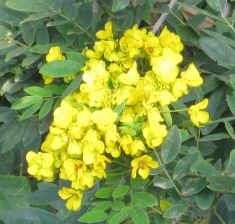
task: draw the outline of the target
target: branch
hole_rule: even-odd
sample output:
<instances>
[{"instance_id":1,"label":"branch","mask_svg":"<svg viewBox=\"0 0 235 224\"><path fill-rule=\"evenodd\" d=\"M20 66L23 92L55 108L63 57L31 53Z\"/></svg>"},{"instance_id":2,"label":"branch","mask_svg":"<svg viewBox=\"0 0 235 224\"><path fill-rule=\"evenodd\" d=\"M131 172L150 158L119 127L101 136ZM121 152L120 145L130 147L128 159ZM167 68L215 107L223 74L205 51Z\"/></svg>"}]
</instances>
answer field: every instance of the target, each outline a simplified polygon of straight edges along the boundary
<instances>
[{"instance_id":1,"label":"branch","mask_svg":"<svg viewBox=\"0 0 235 224\"><path fill-rule=\"evenodd\" d=\"M156 34L159 30L165 21L168 15L172 9L173 9L177 2L177 0L171 0L168 5L169 9L170 10L166 13L164 13L162 14L154 25L152 29L152 32Z\"/></svg>"}]
</instances>

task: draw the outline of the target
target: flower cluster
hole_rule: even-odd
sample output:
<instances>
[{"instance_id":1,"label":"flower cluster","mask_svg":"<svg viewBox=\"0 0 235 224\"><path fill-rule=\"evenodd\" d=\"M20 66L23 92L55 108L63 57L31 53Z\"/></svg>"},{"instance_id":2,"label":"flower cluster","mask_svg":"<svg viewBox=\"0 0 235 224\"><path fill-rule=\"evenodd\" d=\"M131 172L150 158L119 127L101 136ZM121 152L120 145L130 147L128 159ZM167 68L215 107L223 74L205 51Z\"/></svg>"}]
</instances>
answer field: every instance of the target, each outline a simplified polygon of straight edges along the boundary
<instances>
[{"instance_id":1,"label":"flower cluster","mask_svg":"<svg viewBox=\"0 0 235 224\"><path fill-rule=\"evenodd\" d=\"M126 31L120 39L114 39L111 22L107 22L104 28L96 33L98 40L94 44L93 49L85 49L83 53L88 59L83 69L82 82L78 91L68 96L54 112L54 119L50 127L49 133L44 141L38 154L31 152L27 153L28 172L39 180L52 181L58 173L59 178L69 182L71 186L62 188L59 192L59 196L66 201L67 208L75 211L80 207L84 191L92 187L98 179L106 178L106 165L122 155L130 159L131 177L135 179L138 173L144 180L149 176L150 168L158 168L158 162L153 160L149 153L161 145L167 134L167 127L162 114L163 110L182 96L188 93L190 87L199 87L203 81L195 65L191 63L185 71L180 71L179 64L184 60L180 52L184 49L179 37L165 28L158 37L144 29L139 29L137 25ZM198 126L209 121L208 113L200 110L206 108L207 100L191 107L188 111L194 125ZM50 51L47 60L58 59L56 51L54 57ZM61 52L58 57L63 60Z\"/></svg>"}]
</instances>

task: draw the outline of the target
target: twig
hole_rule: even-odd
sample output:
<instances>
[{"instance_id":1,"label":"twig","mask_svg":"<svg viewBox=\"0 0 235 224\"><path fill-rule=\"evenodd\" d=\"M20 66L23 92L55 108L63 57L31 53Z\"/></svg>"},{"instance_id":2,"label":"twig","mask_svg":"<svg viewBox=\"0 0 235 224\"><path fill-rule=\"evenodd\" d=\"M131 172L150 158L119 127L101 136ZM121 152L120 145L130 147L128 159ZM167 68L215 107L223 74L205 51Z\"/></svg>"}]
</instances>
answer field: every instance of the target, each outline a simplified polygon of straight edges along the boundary
<instances>
[{"instance_id":1,"label":"twig","mask_svg":"<svg viewBox=\"0 0 235 224\"><path fill-rule=\"evenodd\" d=\"M167 177L171 182L177 193L181 198L182 195L180 189L178 188L173 180L165 167L165 165L162 161L160 157L156 151L155 149L154 152L160 165L164 166L163 167L163 170Z\"/></svg>"},{"instance_id":2,"label":"twig","mask_svg":"<svg viewBox=\"0 0 235 224\"><path fill-rule=\"evenodd\" d=\"M172 9L173 9L177 2L177 0L171 0L168 5L169 7L169 11L166 13L164 13L162 14L154 25L152 29L153 34L154 33L157 33L165 21L168 15Z\"/></svg>"}]
</instances>

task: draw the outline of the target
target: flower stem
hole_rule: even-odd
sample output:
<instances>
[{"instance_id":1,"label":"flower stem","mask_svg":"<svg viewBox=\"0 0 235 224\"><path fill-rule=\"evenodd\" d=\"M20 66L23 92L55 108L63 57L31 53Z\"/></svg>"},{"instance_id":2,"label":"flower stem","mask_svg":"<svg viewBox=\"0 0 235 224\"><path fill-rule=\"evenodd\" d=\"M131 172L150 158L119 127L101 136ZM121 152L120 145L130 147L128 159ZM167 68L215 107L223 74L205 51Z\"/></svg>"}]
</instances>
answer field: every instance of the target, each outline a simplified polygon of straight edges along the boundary
<instances>
[{"instance_id":1,"label":"flower stem","mask_svg":"<svg viewBox=\"0 0 235 224\"><path fill-rule=\"evenodd\" d=\"M168 179L172 182L173 186L175 189L178 195L181 197L182 195L179 189L174 182L169 173L165 167L165 165L162 161L160 157L156 151L154 149L154 152L157 158L160 165L163 166L164 173L165 173Z\"/></svg>"},{"instance_id":2,"label":"flower stem","mask_svg":"<svg viewBox=\"0 0 235 224\"><path fill-rule=\"evenodd\" d=\"M86 35L92 39L94 42L95 39L86 29L79 24L77 23L73 20L65 15L61 12L59 12L59 15L67 20L71 22L77 27L83 31L85 34L86 32Z\"/></svg>"}]
</instances>

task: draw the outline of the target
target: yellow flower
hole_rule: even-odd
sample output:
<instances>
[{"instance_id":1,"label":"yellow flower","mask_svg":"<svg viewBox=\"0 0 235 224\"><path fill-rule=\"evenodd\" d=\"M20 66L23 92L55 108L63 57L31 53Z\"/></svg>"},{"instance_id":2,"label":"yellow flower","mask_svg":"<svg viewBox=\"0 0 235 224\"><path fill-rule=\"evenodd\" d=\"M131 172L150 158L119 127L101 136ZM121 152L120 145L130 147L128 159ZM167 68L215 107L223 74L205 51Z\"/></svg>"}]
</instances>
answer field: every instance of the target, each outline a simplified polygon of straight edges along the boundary
<instances>
[{"instance_id":1,"label":"yellow flower","mask_svg":"<svg viewBox=\"0 0 235 224\"><path fill-rule=\"evenodd\" d=\"M181 52L183 49L183 45L181 41L179 36L171 32L166 28L168 27L164 27L164 28L159 37L160 43L163 47L168 47L172 49L177 52Z\"/></svg>"},{"instance_id":2,"label":"yellow flower","mask_svg":"<svg viewBox=\"0 0 235 224\"><path fill-rule=\"evenodd\" d=\"M157 77L159 77L161 81L166 82L164 83L169 83L173 82L176 78L178 74L179 70L177 66L182 60L183 59L181 55L178 53L169 48L163 48L162 55L157 57L153 57L151 58L151 62L152 68Z\"/></svg>"},{"instance_id":3,"label":"yellow flower","mask_svg":"<svg viewBox=\"0 0 235 224\"><path fill-rule=\"evenodd\" d=\"M146 179L149 175L150 168L157 168L158 166L158 162L154 161L151 157L147 155L143 155L143 156L133 159L131 163L132 169L132 173L131 175L133 179L136 178L137 171L138 173L142 178L142 179Z\"/></svg>"},{"instance_id":4,"label":"yellow flower","mask_svg":"<svg viewBox=\"0 0 235 224\"><path fill-rule=\"evenodd\" d=\"M101 179L102 178L106 177L105 168L106 170L106 165L107 163L111 163L111 160L107 158L107 157L103 155L99 155L96 159L93 165L93 169L92 171L94 176L95 176Z\"/></svg>"},{"instance_id":5,"label":"yellow flower","mask_svg":"<svg viewBox=\"0 0 235 224\"><path fill-rule=\"evenodd\" d=\"M77 122L76 122L78 126L85 128L91 125L92 123L91 117L92 119L92 113L88 110L82 110L84 111L80 111L77 113L77 117L76 115Z\"/></svg>"},{"instance_id":6,"label":"yellow flower","mask_svg":"<svg viewBox=\"0 0 235 224\"><path fill-rule=\"evenodd\" d=\"M206 97L204 100L195 105L190 106L188 112L190 116L190 118L192 122L195 126L200 127L202 123L203 124L207 123L209 120L209 113L205 111L201 111L203 110L207 107L208 103L208 99Z\"/></svg>"},{"instance_id":7,"label":"yellow flower","mask_svg":"<svg viewBox=\"0 0 235 224\"><path fill-rule=\"evenodd\" d=\"M40 180L44 180L50 182L54 180L54 158L53 154L49 153L41 153L43 152L36 153L32 151L29 151L26 156L26 159L28 163L28 170L27 168L28 173L36 178L36 179Z\"/></svg>"},{"instance_id":8,"label":"yellow flower","mask_svg":"<svg viewBox=\"0 0 235 224\"><path fill-rule=\"evenodd\" d=\"M158 37L157 37L151 32L149 32L148 35L146 35L144 43L144 48L147 53L148 54L152 56L158 56L161 52L162 47L161 46L159 43L159 41Z\"/></svg>"},{"instance_id":9,"label":"yellow flower","mask_svg":"<svg viewBox=\"0 0 235 224\"><path fill-rule=\"evenodd\" d=\"M76 141L72 141L70 142L69 143L67 149L67 153L70 155L75 156L73 155L78 156L82 155L82 144L80 142Z\"/></svg>"},{"instance_id":10,"label":"yellow flower","mask_svg":"<svg viewBox=\"0 0 235 224\"><path fill-rule=\"evenodd\" d=\"M159 94L159 102L161 106L166 106L170 104L170 103L175 101L175 99L171 92L165 89L165 90L160 91Z\"/></svg>"},{"instance_id":11,"label":"yellow flower","mask_svg":"<svg viewBox=\"0 0 235 224\"><path fill-rule=\"evenodd\" d=\"M55 126L56 126L63 129L67 129L70 125L72 122L77 111L76 109L72 107L69 103L64 100L63 100L60 106L55 110L53 116L54 114L54 122Z\"/></svg>"},{"instance_id":12,"label":"yellow flower","mask_svg":"<svg viewBox=\"0 0 235 224\"><path fill-rule=\"evenodd\" d=\"M75 190L70 188L62 187L64 188L60 189L58 193L59 195L63 200L67 200L66 205L67 209L72 211L76 211L80 208L83 196L82 192L78 190Z\"/></svg>"},{"instance_id":13,"label":"yellow flower","mask_svg":"<svg viewBox=\"0 0 235 224\"><path fill-rule=\"evenodd\" d=\"M131 28L133 29L128 29L121 38L119 42L120 47L122 51L128 53L130 59L141 55L141 48L143 47L144 43L144 39L146 35L146 29L139 30L137 25L135 25Z\"/></svg>"},{"instance_id":14,"label":"yellow flower","mask_svg":"<svg viewBox=\"0 0 235 224\"><path fill-rule=\"evenodd\" d=\"M48 77L50 76L43 75L42 77L45 85L47 85L51 84L54 80L54 78L52 77Z\"/></svg>"},{"instance_id":15,"label":"yellow flower","mask_svg":"<svg viewBox=\"0 0 235 224\"><path fill-rule=\"evenodd\" d=\"M71 159L67 159L63 162L63 166L61 167L60 174L60 178L67 180L73 181L80 180L87 168L84 162L80 160Z\"/></svg>"},{"instance_id":16,"label":"yellow flower","mask_svg":"<svg viewBox=\"0 0 235 224\"><path fill-rule=\"evenodd\" d=\"M181 76L183 79L187 84L188 85L192 87L196 87L200 86L203 82L203 79L201 77L199 72L193 63L191 63L186 71L183 72L182 71Z\"/></svg>"},{"instance_id":17,"label":"yellow flower","mask_svg":"<svg viewBox=\"0 0 235 224\"><path fill-rule=\"evenodd\" d=\"M109 108L104 108L104 109L93 112L92 116L92 120L97 126L99 130L106 132L115 122L118 116L118 114L111 109Z\"/></svg>"},{"instance_id":18,"label":"yellow flower","mask_svg":"<svg viewBox=\"0 0 235 224\"><path fill-rule=\"evenodd\" d=\"M49 52L46 56L46 61L49 62L56 60L62 60L64 59L64 55L63 57L62 52L59 46L55 46L57 47L51 47L49 50Z\"/></svg>"},{"instance_id":19,"label":"yellow flower","mask_svg":"<svg viewBox=\"0 0 235 224\"><path fill-rule=\"evenodd\" d=\"M133 62L133 64L129 71L126 73L124 73L120 74L119 79L120 82L125 85L131 85L129 86L136 85L140 78L140 76L137 70L137 63L135 62Z\"/></svg>"},{"instance_id":20,"label":"yellow flower","mask_svg":"<svg viewBox=\"0 0 235 224\"><path fill-rule=\"evenodd\" d=\"M163 140L163 139L167 134L167 130L165 125L161 124L157 123L159 124L150 125L146 126L143 130L142 132L147 144L150 148L154 148L162 144Z\"/></svg>"},{"instance_id":21,"label":"yellow flower","mask_svg":"<svg viewBox=\"0 0 235 224\"><path fill-rule=\"evenodd\" d=\"M177 99L184 95L188 94L188 88L186 83L184 79L180 78L177 78L174 83L172 87L172 92L174 97Z\"/></svg>"},{"instance_id":22,"label":"yellow flower","mask_svg":"<svg viewBox=\"0 0 235 224\"><path fill-rule=\"evenodd\" d=\"M111 39L113 38L112 27L112 23L113 22L109 21L105 24L105 26L104 30L101 30L96 33L96 37L100 39L105 39L103 40Z\"/></svg>"}]
</instances>

